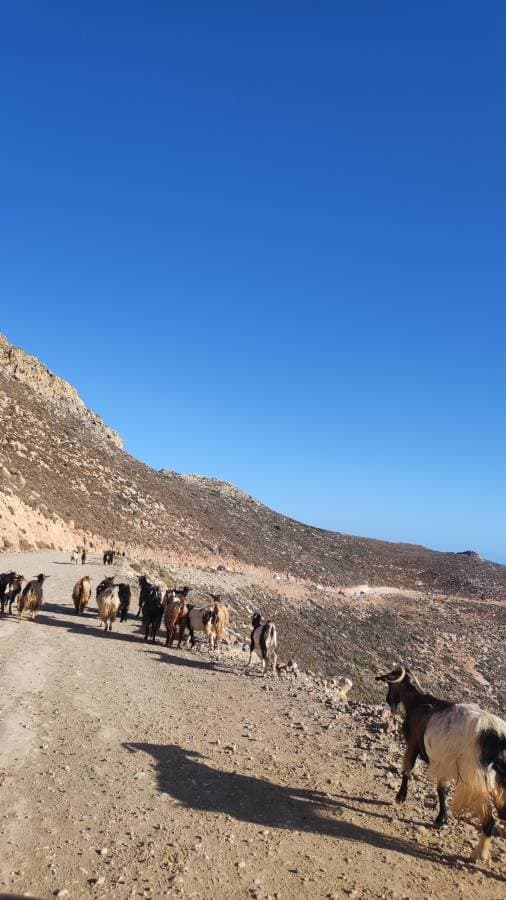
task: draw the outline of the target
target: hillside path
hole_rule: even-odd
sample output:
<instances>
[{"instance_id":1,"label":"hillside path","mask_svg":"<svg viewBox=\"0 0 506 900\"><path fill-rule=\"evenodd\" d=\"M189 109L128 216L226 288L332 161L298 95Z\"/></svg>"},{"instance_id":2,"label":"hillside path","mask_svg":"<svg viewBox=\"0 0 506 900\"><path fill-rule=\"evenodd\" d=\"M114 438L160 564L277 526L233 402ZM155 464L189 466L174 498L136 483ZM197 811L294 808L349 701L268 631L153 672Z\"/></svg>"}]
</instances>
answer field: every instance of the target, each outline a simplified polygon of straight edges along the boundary
<instances>
[{"instance_id":1,"label":"hillside path","mask_svg":"<svg viewBox=\"0 0 506 900\"><path fill-rule=\"evenodd\" d=\"M179 896L201 898L326 898L347 896L374 898L498 898L506 896L505 840L496 839L491 867L474 867L463 862L475 838L471 826L455 822L442 834L430 830L432 794L420 779L407 806L400 811L391 804L398 778L388 771L393 760L378 743L365 741L362 729L349 713L337 713L298 687L296 679L264 679L244 675L245 653L165 650L163 633L155 646L145 644L133 618L107 635L99 629L94 600L83 619L74 615L70 592L77 577L89 573L94 587L107 570L93 560L83 567L70 565L68 553L0 554L0 571L14 568L30 578L40 572L49 573L43 610L35 622L3 616L0 622L0 893L103 898Z\"/></svg>"}]
</instances>

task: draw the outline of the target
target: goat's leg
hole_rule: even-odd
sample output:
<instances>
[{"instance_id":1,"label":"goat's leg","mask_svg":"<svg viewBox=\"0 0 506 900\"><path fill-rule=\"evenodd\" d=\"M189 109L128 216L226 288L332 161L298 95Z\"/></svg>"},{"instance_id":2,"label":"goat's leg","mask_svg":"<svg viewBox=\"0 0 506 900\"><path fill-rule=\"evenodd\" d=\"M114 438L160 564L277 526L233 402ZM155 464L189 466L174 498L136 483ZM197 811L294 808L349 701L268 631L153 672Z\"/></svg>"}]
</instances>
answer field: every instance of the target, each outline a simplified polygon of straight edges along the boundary
<instances>
[{"instance_id":1,"label":"goat's leg","mask_svg":"<svg viewBox=\"0 0 506 900\"><path fill-rule=\"evenodd\" d=\"M418 749L407 747L403 759L402 770L403 774L400 788L395 799L397 804L404 803L407 797L409 780L410 774L415 764L418 757Z\"/></svg>"},{"instance_id":2,"label":"goat's leg","mask_svg":"<svg viewBox=\"0 0 506 900\"><path fill-rule=\"evenodd\" d=\"M265 655L262 655L262 677L265 677L266 663L266 659Z\"/></svg>"},{"instance_id":3,"label":"goat's leg","mask_svg":"<svg viewBox=\"0 0 506 900\"><path fill-rule=\"evenodd\" d=\"M195 645L196 641L195 640L195 635L194 631L191 627L189 628L190 634L190 640L191 648L193 649Z\"/></svg>"},{"instance_id":4,"label":"goat's leg","mask_svg":"<svg viewBox=\"0 0 506 900\"><path fill-rule=\"evenodd\" d=\"M277 653L275 649L273 652L273 676L277 676Z\"/></svg>"},{"instance_id":5,"label":"goat's leg","mask_svg":"<svg viewBox=\"0 0 506 900\"><path fill-rule=\"evenodd\" d=\"M144 641L147 641L149 636L149 624L147 624L145 628L145 632Z\"/></svg>"},{"instance_id":6,"label":"goat's leg","mask_svg":"<svg viewBox=\"0 0 506 900\"><path fill-rule=\"evenodd\" d=\"M488 861L490 854L491 839L495 828L495 822L492 810L489 809L482 823L482 829L478 843L471 855L471 860L475 862L480 861Z\"/></svg>"},{"instance_id":7,"label":"goat's leg","mask_svg":"<svg viewBox=\"0 0 506 900\"><path fill-rule=\"evenodd\" d=\"M445 782L439 781L437 787L437 791L439 803L439 811L434 823L435 827L439 828L448 823L448 819L446 801L448 793L448 788Z\"/></svg>"},{"instance_id":8,"label":"goat's leg","mask_svg":"<svg viewBox=\"0 0 506 900\"><path fill-rule=\"evenodd\" d=\"M248 662L246 667L248 670L251 666L252 659L254 651L254 643L253 639L251 639L250 644L250 653Z\"/></svg>"}]
</instances>

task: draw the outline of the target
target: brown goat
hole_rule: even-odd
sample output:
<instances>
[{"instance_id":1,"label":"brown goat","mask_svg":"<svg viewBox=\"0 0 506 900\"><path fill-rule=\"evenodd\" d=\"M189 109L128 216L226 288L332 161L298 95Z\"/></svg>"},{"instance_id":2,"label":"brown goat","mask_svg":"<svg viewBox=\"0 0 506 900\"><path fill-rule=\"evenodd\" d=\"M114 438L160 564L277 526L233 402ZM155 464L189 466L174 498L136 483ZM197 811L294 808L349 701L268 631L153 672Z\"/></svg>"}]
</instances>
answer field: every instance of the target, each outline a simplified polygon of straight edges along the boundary
<instances>
[{"instance_id":1,"label":"brown goat","mask_svg":"<svg viewBox=\"0 0 506 900\"><path fill-rule=\"evenodd\" d=\"M89 576L84 576L78 580L74 586L72 594L76 614L82 615L89 601L91 593L91 585Z\"/></svg>"},{"instance_id":2,"label":"brown goat","mask_svg":"<svg viewBox=\"0 0 506 900\"><path fill-rule=\"evenodd\" d=\"M222 600L221 595L211 595L214 601L214 609L215 613L214 622L214 649L216 649L223 635L224 629L228 628L230 620L229 612L227 607Z\"/></svg>"},{"instance_id":3,"label":"brown goat","mask_svg":"<svg viewBox=\"0 0 506 900\"><path fill-rule=\"evenodd\" d=\"M18 600L18 605L19 619L22 620L24 611L29 610L34 620L42 604L43 598L43 584L45 579L49 577L43 574L39 574L36 579L32 580L26 584Z\"/></svg>"}]
</instances>

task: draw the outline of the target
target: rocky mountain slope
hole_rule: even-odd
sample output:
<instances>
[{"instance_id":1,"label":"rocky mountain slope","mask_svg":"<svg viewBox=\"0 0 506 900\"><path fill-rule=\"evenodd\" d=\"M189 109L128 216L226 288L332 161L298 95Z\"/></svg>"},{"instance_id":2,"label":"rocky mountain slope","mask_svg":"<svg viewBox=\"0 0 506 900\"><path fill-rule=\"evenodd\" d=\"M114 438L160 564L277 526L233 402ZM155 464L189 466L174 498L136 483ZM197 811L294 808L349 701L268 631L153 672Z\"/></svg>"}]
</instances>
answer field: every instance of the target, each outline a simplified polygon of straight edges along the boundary
<instances>
[{"instance_id":1,"label":"rocky mountain slope","mask_svg":"<svg viewBox=\"0 0 506 900\"><path fill-rule=\"evenodd\" d=\"M73 386L52 372L36 358L28 354L23 350L12 345L4 334L0 333L0 372L7 377L27 385L41 398L49 405L48 410L50 415L52 409L62 409L81 421L91 431L100 438L111 442L116 446L122 448L123 444L121 437L104 423L99 416L88 409Z\"/></svg>"},{"instance_id":2,"label":"rocky mountain slope","mask_svg":"<svg viewBox=\"0 0 506 900\"><path fill-rule=\"evenodd\" d=\"M208 565L251 566L329 587L341 587L363 583L506 599L506 568L481 559L476 553L437 553L421 546L390 543L321 530L279 515L232 486L213 479L152 470L122 450L120 438L84 407L75 390L32 357L0 338L0 539L5 547L68 547L85 542L96 548L114 543L128 548L132 554L159 562L173 558L199 560Z\"/></svg>"}]
</instances>

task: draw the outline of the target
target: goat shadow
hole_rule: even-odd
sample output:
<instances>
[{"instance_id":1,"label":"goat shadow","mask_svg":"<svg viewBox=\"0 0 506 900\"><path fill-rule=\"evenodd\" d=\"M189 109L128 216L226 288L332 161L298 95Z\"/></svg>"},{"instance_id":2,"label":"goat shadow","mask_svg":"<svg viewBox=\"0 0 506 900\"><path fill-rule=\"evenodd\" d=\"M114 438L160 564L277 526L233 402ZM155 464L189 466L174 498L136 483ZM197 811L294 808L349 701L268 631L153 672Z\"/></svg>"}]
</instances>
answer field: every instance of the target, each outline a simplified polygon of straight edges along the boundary
<instances>
[{"instance_id":1,"label":"goat shadow","mask_svg":"<svg viewBox=\"0 0 506 900\"><path fill-rule=\"evenodd\" d=\"M171 653L168 648L161 649L165 644L164 632L160 630L155 645L150 641L144 641L144 628L140 619L136 619L131 612L126 622L120 623L118 617L115 621L112 632L106 632L101 626L97 612L93 607L87 608L82 615L76 615L72 606L54 602L44 602L41 612L37 615L36 622L47 626L61 628L71 633L112 640L131 642L148 647L151 654L158 657L158 661L170 663L179 666L212 670L225 672L225 666L221 669L217 667L215 662L175 655L174 649ZM129 625L133 625L135 630L125 630ZM25 621L32 621L26 617ZM65 619L59 618L65 615Z\"/></svg>"},{"instance_id":2,"label":"goat shadow","mask_svg":"<svg viewBox=\"0 0 506 900\"><path fill-rule=\"evenodd\" d=\"M155 659L158 662L166 663L177 666L183 666L196 669L201 669L213 671L220 674L231 674L231 669L220 665L216 662L212 660L204 660L182 655L177 655L174 649L166 648L163 650L152 649L148 651Z\"/></svg>"},{"instance_id":3,"label":"goat shadow","mask_svg":"<svg viewBox=\"0 0 506 900\"><path fill-rule=\"evenodd\" d=\"M179 746L144 743L124 743L123 748L132 753L141 752L149 754L154 760L159 791L170 796L187 808L207 812L222 813L238 820L266 828L275 828L324 835L343 841L367 844L383 850L401 853L442 866L453 868L456 862L463 862L461 857L443 856L429 848L424 848L403 838L393 836L348 821L343 815L350 807L318 790L280 785L263 778L215 769L202 754ZM480 868L480 874L506 884L506 879L501 874Z\"/></svg>"},{"instance_id":4,"label":"goat shadow","mask_svg":"<svg viewBox=\"0 0 506 900\"><path fill-rule=\"evenodd\" d=\"M80 562L76 565L75 563L68 561L52 560L51 563L53 565L59 565L72 566L78 571L88 566L99 566L103 567L102 561L100 560L87 559L84 565Z\"/></svg>"},{"instance_id":5,"label":"goat shadow","mask_svg":"<svg viewBox=\"0 0 506 900\"><path fill-rule=\"evenodd\" d=\"M37 615L36 622L47 626L61 628L71 633L114 640L120 640L139 643L143 643L143 631L130 632L118 630L126 627L131 620L120 624L119 617L114 624L112 632L106 632L102 627L96 611L92 609L88 610L82 615L76 615L72 607L54 603L44 603L41 612ZM63 615L69 617L64 620L58 617Z\"/></svg>"}]
</instances>

